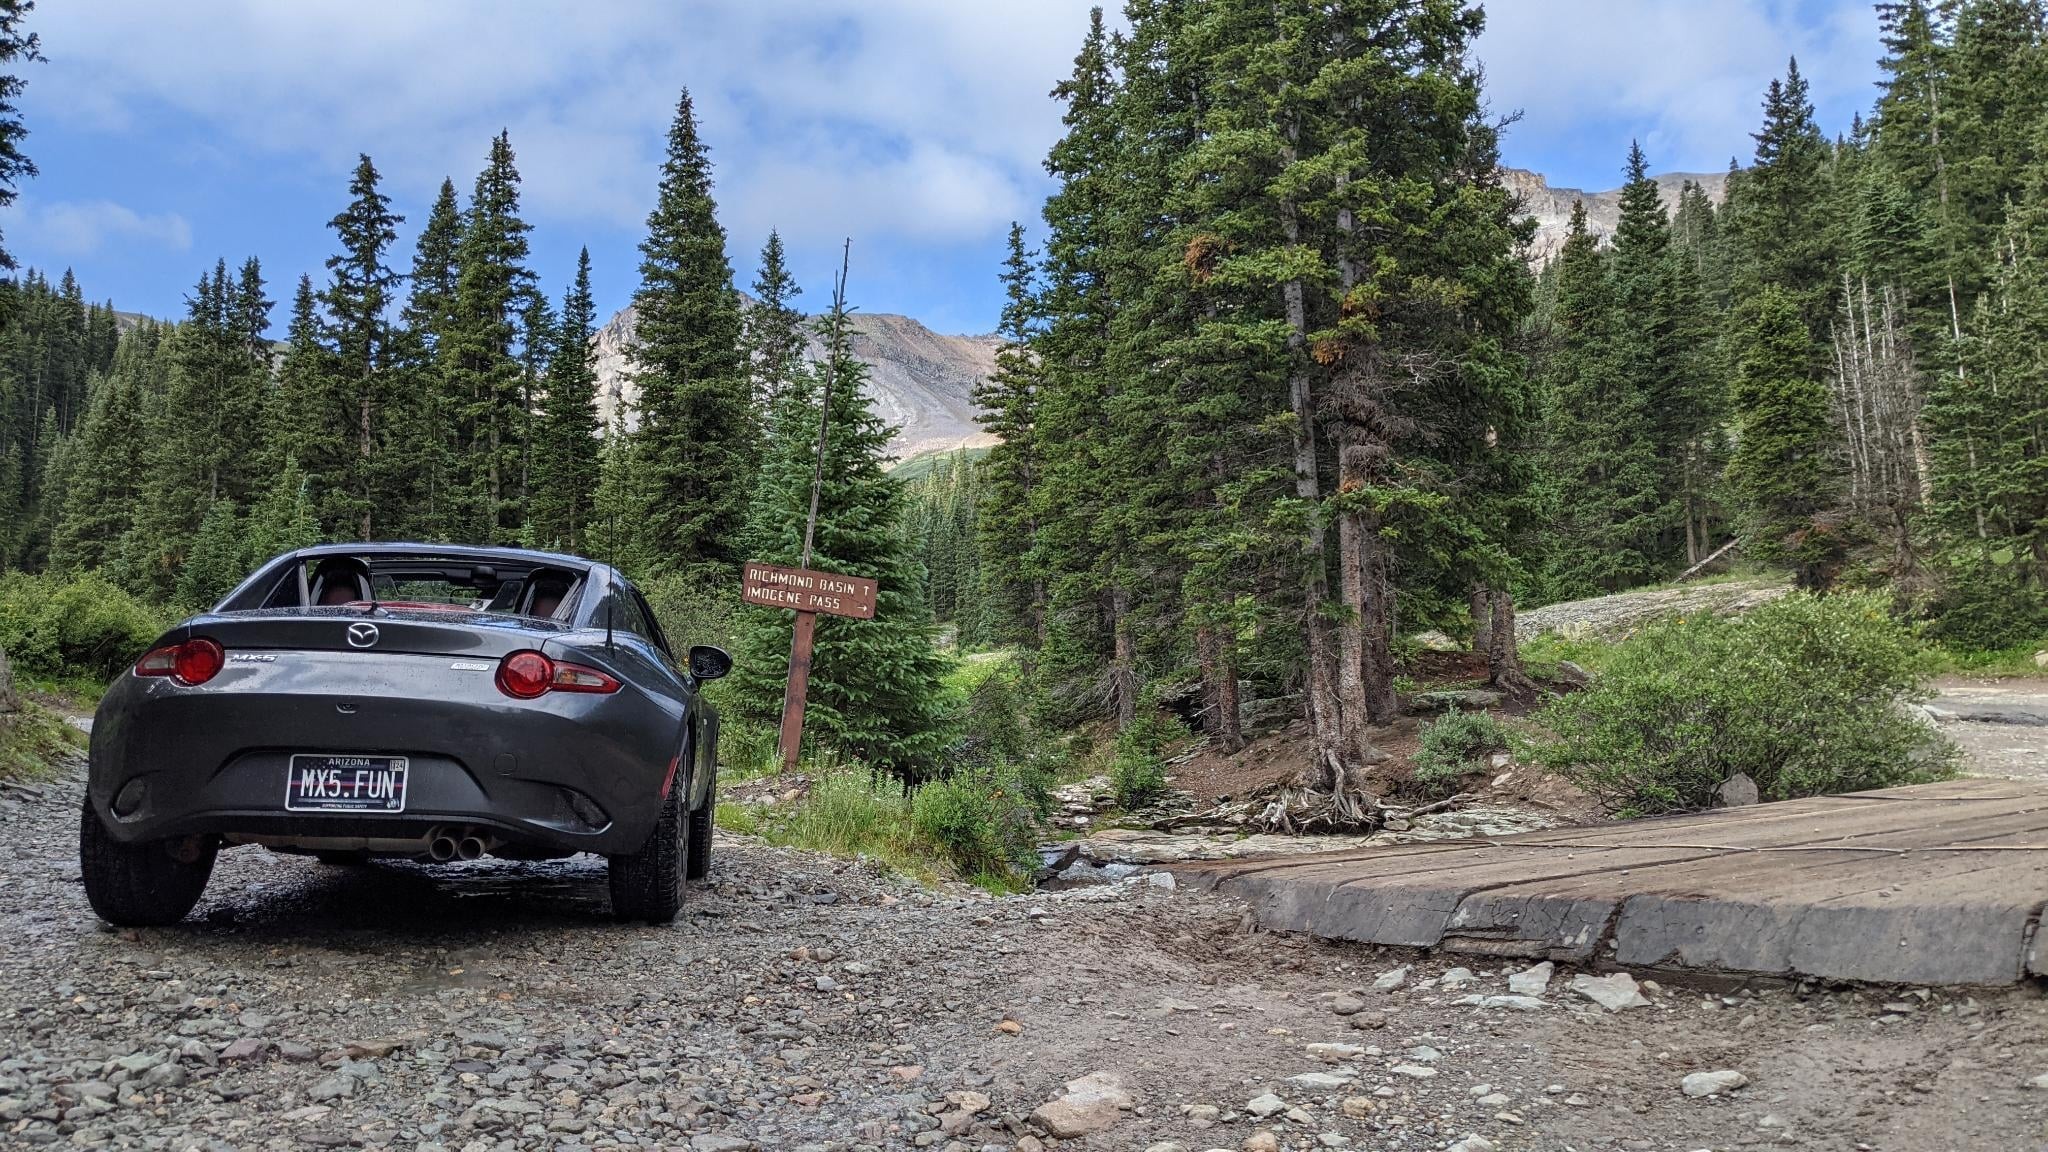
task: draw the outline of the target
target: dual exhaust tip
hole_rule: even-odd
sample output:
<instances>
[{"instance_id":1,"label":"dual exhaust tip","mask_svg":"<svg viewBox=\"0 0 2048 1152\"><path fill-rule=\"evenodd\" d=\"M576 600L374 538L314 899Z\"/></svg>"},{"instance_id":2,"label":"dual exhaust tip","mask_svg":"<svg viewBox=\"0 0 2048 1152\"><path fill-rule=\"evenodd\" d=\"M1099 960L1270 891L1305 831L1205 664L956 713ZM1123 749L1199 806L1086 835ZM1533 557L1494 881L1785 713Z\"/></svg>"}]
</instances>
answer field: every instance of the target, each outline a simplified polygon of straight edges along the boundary
<instances>
[{"instance_id":1,"label":"dual exhaust tip","mask_svg":"<svg viewBox=\"0 0 2048 1152\"><path fill-rule=\"evenodd\" d=\"M470 861L480 858L490 848L486 839L475 830L468 828L453 830L436 828L428 841L427 856L434 862L443 863L455 860Z\"/></svg>"}]
</instances>

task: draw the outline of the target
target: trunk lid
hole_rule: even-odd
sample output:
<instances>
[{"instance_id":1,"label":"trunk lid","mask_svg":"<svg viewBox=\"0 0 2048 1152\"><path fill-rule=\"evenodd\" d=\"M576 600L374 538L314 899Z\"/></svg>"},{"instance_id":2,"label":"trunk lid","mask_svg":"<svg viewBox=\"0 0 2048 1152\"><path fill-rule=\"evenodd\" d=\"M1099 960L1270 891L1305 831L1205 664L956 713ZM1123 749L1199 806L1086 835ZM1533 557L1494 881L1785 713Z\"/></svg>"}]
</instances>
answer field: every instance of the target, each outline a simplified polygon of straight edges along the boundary
<instances>
[{"instance_id":1,"label":"trunk lid","mask_svg":"<svg viewBox=\"0 0 2048 1152\"><path fill-rule=\"evenodd\" d=\"M540 648L546 640L567 630L564 626L540 619L458 609L381 608L371 613L359 608L295 608L211 614L191 619L166 640L204 636L217 641L229 654L271 651L322 651L445 656L495 660L520 649Z\"/></svg>"}]
</instances>

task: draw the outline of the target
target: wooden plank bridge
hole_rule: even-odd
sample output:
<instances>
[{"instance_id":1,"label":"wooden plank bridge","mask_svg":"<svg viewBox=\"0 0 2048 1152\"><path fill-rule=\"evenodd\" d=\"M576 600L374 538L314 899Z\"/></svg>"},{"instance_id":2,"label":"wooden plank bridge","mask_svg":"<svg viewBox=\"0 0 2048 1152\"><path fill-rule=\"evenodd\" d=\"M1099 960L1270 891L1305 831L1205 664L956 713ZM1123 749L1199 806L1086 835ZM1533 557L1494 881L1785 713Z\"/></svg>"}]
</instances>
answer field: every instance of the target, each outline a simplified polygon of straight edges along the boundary
<instances>
[{"instance_id":1,"label":"wooden plank bridge","mask_svg":"<svg viewBox=\"0 0 2048 1152\"><path fill-rule=\"evenodd\" d=\"M1344 940L1601 965L1927 985L2001 985L2048 974L2048 943L2035 935L2048 892L2048 785L2024 780L1966 780L1476 841L1444 841L1278 858L1207 861L1172 866L1185 882L1244 897L1263 926Z\"/></svg>"}]
</instances>

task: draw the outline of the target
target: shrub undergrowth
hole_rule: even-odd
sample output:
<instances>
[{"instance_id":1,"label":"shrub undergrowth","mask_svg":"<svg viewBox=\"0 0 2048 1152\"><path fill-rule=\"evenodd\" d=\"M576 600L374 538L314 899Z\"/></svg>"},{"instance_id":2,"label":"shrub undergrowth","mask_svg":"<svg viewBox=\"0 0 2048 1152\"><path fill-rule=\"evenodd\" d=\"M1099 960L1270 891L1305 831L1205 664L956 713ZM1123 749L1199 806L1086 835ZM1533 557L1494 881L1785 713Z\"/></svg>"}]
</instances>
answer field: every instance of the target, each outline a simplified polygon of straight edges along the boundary
<instances>
[{"instance_id":1,"label":"shrub undergrowth","mask_svg":"<svg viewBox=\"0 0 2048 1152\"><path fill-rule=\"evenodd\" d=\"M0 648L9 654L18 672L26 676L62 679L88 678L103 684L116 676L173 622L161 611L148 606L96 573L89 573L66 579L55 575L11 572L0 575Z\"/></svg>"},{"instance_id":2,"label":"shrub undergrowth","mask_svg":"<svg viewBox=\"0 0 2048 1152\"><path fill-rule=\"evenodd\" d=\"M1419 748L1413 759L1414 779L1419 789L1433 798L1447 796L1455 792L1463 776L1489 769L1487 758L1509 748L1509 735L1506 729L1488 713L1460 711L1455 708L1423 726L1419 735Z\"/></svg>"},{"instance_id":3,"label":"shrub undergrowth","mask_svg":"<svg viewBox=\"0 0 2048 1152\"><path fill-rule=\"evenodd\" d=\"M1631 815L1704 809L1716 803L1718 786L1737 772L1754 779L1762 796L1773 800L1886 787L1940 778L1954 772L1956 749L1907 707L1928 694L1922 689L1930 657L1912 631L1892 618L1879 594L1851 593L1822 597L1794 593L1735 619L1708 616L1654 625L1614 649L1606 668L1589 688L1553 702L1538 717L1557 737L1538 754L1616 813Z\"/></svg>"}]
</instances>

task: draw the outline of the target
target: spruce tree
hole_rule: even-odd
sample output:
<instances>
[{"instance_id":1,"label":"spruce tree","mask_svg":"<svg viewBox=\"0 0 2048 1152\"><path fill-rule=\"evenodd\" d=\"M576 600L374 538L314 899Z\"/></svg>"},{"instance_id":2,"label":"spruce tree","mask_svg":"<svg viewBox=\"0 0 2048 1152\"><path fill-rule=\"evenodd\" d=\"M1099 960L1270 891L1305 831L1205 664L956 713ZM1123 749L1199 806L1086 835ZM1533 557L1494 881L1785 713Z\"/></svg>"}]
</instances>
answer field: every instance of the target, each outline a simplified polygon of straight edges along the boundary
<instances>
[{"instance_id":1,"label":"spruce tree","mask_svg":"<svg viewBox=\"0 0 2048 1152\"><path fill-rule=\"evenodd\" d=\"M701 140L688 90L679 97L657 196L642 246L641 283L634 297L638 342L630 354L640 392L640 423L634 438L644 504L636 520L638 560L650 574L681 573L704 583L730 583L743 559L737 546L757 463L757 421L744 349L742 314L714 204L708 149Z\"/></svg>"},{"instance_id":2,"label":"spruce tree","mask_svg":"<svg viewBox=\"0 0 2048 1152\"><path fill-rule=\"evenodd\" d=\"M1727 482L1738 507L1747 553L1757 560L1792 567L1802 588L1826 588L1843 544L1839 526L1826 520L1835 498L1836 477L1831 451L1835 437L1826 387L1812 377L1809 335L1793 295L1769 285L1741 309L1740 356L1732 397L1736 423L1735 447L1727 466Z\"/></svg>"},{"instance_id":3,"label":"spruce tree","mask_svg":"<svg viewBox=\"0 0 2048 1152\"><path fill-rule=\"evenodd\" d=\"M1605 255L1587 229L1583 204L1575 204L1570 233L1560 253L1553 342L1546 371L1548 440L1544 473L1555 494L1556 525L1547 551L1546 594L1563 600L1617 591L1648 579L1657 566L1657 534L1662 525L1656 445L1650 437L1645 380L1629 370L1654 364L1654 350L1621 307ZM1646 295L1657 290L1655 265L1639 272L1645 283L1633 286Z\"/></svg>"},{"instance_id":4,"label":"spruce tree","mask_svg":"<svg viewBox=\"0 0 2048 1152\"><path fill-rule=\"evenodd\" d=\"M197 612L210 607L236 586L248 573L246 544L236 502L223 496L210 505L184 552L171 601L180 611Z\"/></svg>"},{"instance_id":5,"label":"spruce tree","mask_svg":"<svg viewBox=\"0 0 2048 1152\"><path fill-rule=\"evenodd\" d=\"M890 429L872 410L865 395L867 367L852 354L844 300L836 299L834 309L817 323L826 356L813 381L783 391L750 509L746 537L761 560L793 566L801 561L812 488L821 405L828 409L811 567L876 580L880 586L876 616L869 620L819 616L805 723L815 739L911 784L934 776L952 736L943 677L947 664L937 651L912 544L904 532L903 486L884 472ZM774 715L787 672L794 616L783 609L747 608L741 620L735 694L747 711L765 719Z\"/></svg>"},{"instance_id":6,"label":"spruce tree","mask_svg":"<svg viewBox=\"0 0 2048 1152\"><path fill-rule=\"evenodd\" d=\"M22 150L22 143L28 132L16 104L26 87L26 78L10 70L0 76L0 210L10 206L17 198L19 181L37 174L36 166ZM0 0L0 68L41 61L39 36L21 29L22 22L34 9L34 0ZM0 246L0 268L11 270L17 266L13 257Z\"/></svg>"},{"instance_id":7,"label":"spruce tree","mask_svg":"<svg viewBox=\"0 0 2048 1152\"><path fill-rule=\"evenodd\" d=\"M265 475L275 476L287 458L300 461L310 477L337 475L346 463L348 446L332 433L335 426L327 385L329 378L329 351L322 342L322 318L310 276L302 275L295 290L285 346L268 397L263 419Z\"/></svg>"},{"instance_id":8,"label":"spruce tree","mask_svg":"<svg viewBox=\"0 0 2048 1152\"><path fill-rule=\"evenodd\" d=\"M100 569L112 564L131 528L142 487L144 466L137 446L147 442L145 423L148 397L162 388L163 329L147 320L121 340L112 370L101 380L70 447L62 511L51 542L51 568L65 573Z\"/></svg>"},{"instance_id":9,"label":"spruce tree","mask_svg":"<svg viewBox=\"0 0 2048 1152\"><path fill-rule=\"evenodd\" d=\"M591 290L588 248L580 252L575 279L563 302L556 349L551 361L535 437L536 467L527 520L528 537L535 546L578 552L583 549L599 480L601 442L596 382L590 344L595 325L595 310Z\"/></svg>"},{"instance_id":10,"label":"spruce tree","mask_svg":"<svg viewBox=\"0 0 2048 1152\"><path fill-rule=\"evenodd\" d=\"M587 556L617 566L633 563L637 539L637 519L645 505L634 455L634 442L617 416L606 429L597 457L598 478L584 539Z\"/></svg>"},{"instance_id":11,"label":"spruce tree","mask_svg":"<svg viewBox=\"0 0 2048 1152\"><path fill-rule=\"evenodd\" d=\"M454 539L459 508L468 506L455 495L457 457L465 442L461 420L464 399L453 390L449 364L441 358L454 324L458 278L457 257L463 234L463 216L453 181L444 179L416 244L399 338L402 387L398 409L402 414L389 439L389 451L405 464L410 498L400 503L397 533L407 538L434 541Z\"/></svg>"},{"instance_id":12,"label":"spruce tree","mask_svg":"<svg viewBox=\"0 0 2048 1152\"><path fill-rule=\"evenodd\" d=\"M533 275L526 267L529 226L519 217L518 174L507 133L494 136L485 168L478 175L456 253L456 282L450 323L436 350L462 439L456 449L451 533L468 543L506 543L517 539L520 518L519 487L526 450L524 440L529 409L523 405L527 374L515 353L527 304L533 292Z\"/></svg>"},{"instance_id":13,"label":"spruce tree","mask_svg":"<svg viewBox=\"0 0 2048 1152\"><path fill-rule=\"evenodd\" d=\"M293 457L287 457L269 485L252 506L246 521L242 561L246 570L252 570L275 556L320 542L320 532L306 474Z\"/></svg>"},{"instance_id":14,"label":"spruce tree","mask_svg":"<svg viewBox=\"0 0 2048 1152\"><path fill-rule=\"evenodd\" d=\"M333 353L323 361L315 406L309 410L311 426L303 459L312 474L323 523L331 533L373 539L381 522L384 480L379 471L379 447L387 433L393 396L391 333L387 315L391 289L400 277L384 261L402 217L389 211L389 198L378 188L381 179L368 154L362 155L351 179L349 205L329 222L342 249L326 261L331 283L319 296L328 316L324 338Z\"/></svg>"},{"instance_id":15,"label":"spruce tree","mask_svg":"<svg viewBox=\"0 0 2048 1152\"><path fill-rule=\"evenodd\" d=\"M759 272L752 286L754 300L745 313L745 347L755 375L754 402L759 413L771 412L780 393L792 378L806 371L803 359L805 340L803 314L790 303L802 292L786 268L783 243L778 233L772 230L761 252Z\"/></svg>"},{"instance_id":16,"label":"spruce tree","mask_svg":"<svg viewBox=\"0 0 2048 1152\"><path fill-rule=\"evenodd\" d=\"M133 525L122 550L132 588L155 602L174 601L180 593L179 573L205 519L222 499L239 504L259 482L258 460L269 365L251 355L252 329L269 310L258 268L248 263L239 282L232 281L224 259L202 276L188 303L187 319L169 337L167 385L149 423L149 439L138 449L146 462Z\"/></svg>"},{"instance_id":17,"label":"spruce tree","mask_svg":"<svg viewBox=\"0 0 2048 1152\"><path fill-rule=\"evenodd\" d=\"M1719 467L1718 430L1723 420L1725 383L1716 360L1717 317L1708 310L1697 258L1675 245L1658 186L1648 175L1648 161L1640 147L1632 142L1611 261L1626 390L1640 422L1628 435L1645 445L1657 475L1656 544L1647 546L1643 559L1646 575L1671 566L1681 555L1687 567L1703 556L1711 506L1708 490ZM1695 203L1690 226L1699 227L1702 209L1710 221L1711 207Z\"/></svg>"},{"instance_id":18,"label":"spruce tree","mask_svg":"<svg viewBox=\"0 0 2048 1152\"><path fill-rule=\"evenodd\" d=\"M1035 255L1025 248L1023 227L1012 223L1002 279L1005 294L994 373L977 383L974 395L980 426L999 439L976 468L984 490L978 529L984 580L978 593L985 598L989 625L1003 641L1045 643L1046 588L1043 574L1033 567L1038 561L1038 508L1041 465L1037 434L1040 382L1032 344L1039 332Z\"/></svg>"},{"instance_id":19,"label":"spruce tree","mask_svg":"<svg viewBox=\"0 0 2048 1152\"><path fill-rule=\"evenodd\" d=\"M1756 134L1754 163L1729 187L1730 219L1737 256L1737 277L1742 295L1753 295L1763 286L1775 286L1795 305L1810 335L1810 371L1818 374L1824 359L1822 349L1838 293L1831 148L1816 125L1807 82L1793 59L1783 80L1771 81L1764 100L1764 123Z\"/></svg>"}]
</instances>

